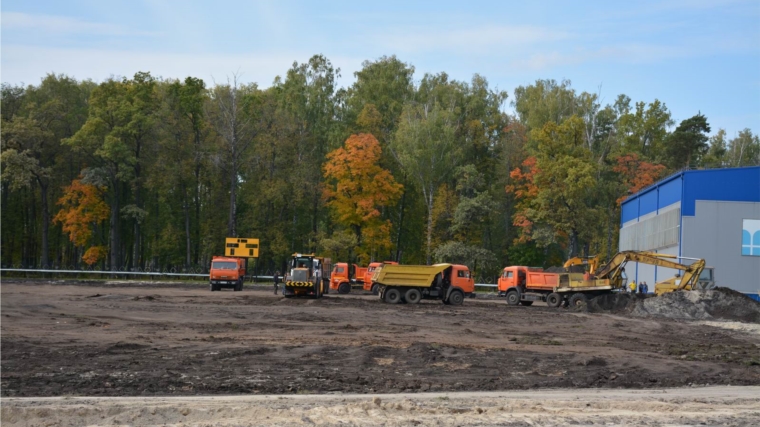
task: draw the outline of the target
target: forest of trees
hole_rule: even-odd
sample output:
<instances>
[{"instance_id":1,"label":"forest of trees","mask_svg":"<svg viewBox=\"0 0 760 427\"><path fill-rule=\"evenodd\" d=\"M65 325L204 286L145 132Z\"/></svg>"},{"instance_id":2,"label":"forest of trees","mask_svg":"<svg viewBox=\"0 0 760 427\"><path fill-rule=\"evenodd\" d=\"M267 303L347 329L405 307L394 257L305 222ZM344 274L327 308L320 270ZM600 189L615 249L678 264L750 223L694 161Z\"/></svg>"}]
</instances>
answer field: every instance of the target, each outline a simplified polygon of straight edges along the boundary
<instances>
[{"instance_id":1,"label":"forest of trees","mask_svg":"<svg viewBox=\"0 0 760 427\"><path fill-rule=\"evenodd\" d=\"M622 199L682 168L740 167L760 164L760 139L747 128L732 138L721 128L713 133L707 117L695 111L693 116L676 124L665 103L657 99L634 101L622 94L603 106L598 93L577 92L568 81L541 80L508 93L494 88L479 74L467 82L451 80L444 72L415 78L414 67L392 56L365 62L353 85L343 89L336 84L339 72L326 57L317 54L305 63L296 63L267 89L239 82L236 76L215 85L190 76L183 81L159 79L147 72L97 83L51 74L35 86L2 85L2 266L188 271L207 268L212 256L222 254L225 236L260 238L259 271L278 269L292 252L302 251L363 264L373 260L397 260L404 263L458 262L468 264L480 278L491 277L505 264L551 266L574 254L609 254L616 251Z\"/></svg>"}]
</instances>

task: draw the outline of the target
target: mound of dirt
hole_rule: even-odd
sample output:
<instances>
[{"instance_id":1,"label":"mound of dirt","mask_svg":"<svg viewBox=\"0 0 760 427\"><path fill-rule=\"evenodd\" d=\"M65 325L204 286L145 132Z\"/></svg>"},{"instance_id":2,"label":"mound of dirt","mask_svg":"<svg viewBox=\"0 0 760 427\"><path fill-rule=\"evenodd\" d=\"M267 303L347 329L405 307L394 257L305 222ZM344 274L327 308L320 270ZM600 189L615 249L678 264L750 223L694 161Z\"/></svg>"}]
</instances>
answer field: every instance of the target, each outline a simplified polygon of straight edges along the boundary
<instances>
[{"instance_id":1,"label":"mound of dirt","mask_svg":"<svg viewBox=\"0 0 760 427\"><path fill-rule=\"evenodd\" d=\"M695 319L700 320L719 319L760 323L760 303L736 291L726 288L717 288L713 290L699 291L683 291L670 293L654 298L649 298L639 301L633 308L630 314L640 317L651 315L677 319Z\"/></svg>"},{"instance_id":2,"label":"mound of dirt","mask_svg":"<svg viewBox=\"0 0 760 427\"><path fill-rule=\"evenodd\" d=\"M643 298L637 295L618 293L604 295L591 299L587 306L588 312L603 312L641 317L662 317L674 319L708 320L715 319L760 323L760 303L739 292L726 288L718 288L711 290L679 291L670 293L657 297L651 297Z\"/></svg>"}]
</instances>

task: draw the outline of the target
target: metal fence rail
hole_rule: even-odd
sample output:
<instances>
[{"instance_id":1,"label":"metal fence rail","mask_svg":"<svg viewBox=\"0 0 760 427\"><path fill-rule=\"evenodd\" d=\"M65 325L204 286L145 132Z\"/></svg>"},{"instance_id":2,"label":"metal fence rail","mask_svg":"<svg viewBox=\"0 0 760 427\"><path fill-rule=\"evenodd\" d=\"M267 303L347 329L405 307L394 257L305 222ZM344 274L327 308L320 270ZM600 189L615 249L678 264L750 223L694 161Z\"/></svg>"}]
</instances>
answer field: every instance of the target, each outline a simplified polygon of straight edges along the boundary
<instances>
[{"instance_id":1,"label":"metal fence rail","mask_svg":"<svg viewBox=\"0 0 760 427\"><path fill-rule=\"evenodd\" d=\"M17 273L64 274L91 274L106 275L123 276L127 275L134 276L158 276L170 278L208 278L210 274L160 272L161 271L153 272L115 271L89 270L69 270L47 269L2 268L0 268L0 273L10 272ZM246 276L247 279L259 280L260 279L273 280L273 275L257 275L255 276ZM476 288L495 288L499 285L493 284L475 284Z\"/></svg>"}]
</instances>

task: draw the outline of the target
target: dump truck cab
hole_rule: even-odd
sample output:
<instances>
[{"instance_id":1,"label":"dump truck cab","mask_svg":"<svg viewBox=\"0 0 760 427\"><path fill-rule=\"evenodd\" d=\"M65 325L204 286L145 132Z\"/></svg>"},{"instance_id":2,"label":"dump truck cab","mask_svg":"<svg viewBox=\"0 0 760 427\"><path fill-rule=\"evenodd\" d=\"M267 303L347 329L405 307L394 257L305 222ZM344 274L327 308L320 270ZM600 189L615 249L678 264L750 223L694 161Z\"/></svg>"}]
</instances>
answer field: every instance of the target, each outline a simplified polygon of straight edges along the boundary
<instances>
[{"instance_id":1,"label":"dump truck cab","mask_svg":"<svg viewBox=\"0 0 760 427\"><path fill-rule=\"evenodd\" d=\"M403 303L417 304L423 299L440 299L446 304L458 305L463 303L465 297L474 291L474 281L467 266L450 264L420 265L402 265L388 264L376 269L372 278L373 284L378 284L381 301L392 304Z\"/></svg>"},{"instance_id":2,"label":"dump truck cab","mask_svg":"<svg viewBox=\"0 0 760 427\"><path fill-rule=\"evenodd\" d=\"M360 286L364 284L364 279L367 268L361 267L355 264L350 264L343 262L339 262L334 265L331 275L330 284L330 289L336 291L341 294L346 294L350 292L354 285Z\"/></svg>"},{"instance_id":3,"label":"dump truck cab","mask_svg":"<svg viewBox=\"0 0 760 427\"><path fill-rule=\"evenodd\" d=\"M315 298L321 298L324 294L329 293L330 269L330 260L325 258L315 256L314 254L303 254L297 253L292 255L289 264L283 291L284 297L301 296L311 296Z\"/></svg>"},{"instance_id":4,"label":"dump truck cab","mask_svg":"<svg viewBox=\"0 0 760 427\"><path fill-rule=\"evenodd\" d=\"M504 296L509 289L514 288L525 288L529 273L542 273L544 272L543 268L538 267L516 266L510 266L503 269L497 283L499 296ZM556 280L553 285L556 286ZM534 276L539 277L539 275L535 275Z\"/></svg>"},{"instance_id":5,"label":"dump truck cab","mask_svg":"<svg viewBox=\"0 0 760 427\"><path fill-rule=\"evenodd\" d=\"M216 256L212 258L209 274L210 291L218 291L225 287L231 287L235 291L242 291L244 279L246 272L246 259L242 258Z\"/></svg>"},{"instance_id":6,"label":"dump truck cab","mask_svg":"<svg viewBox=\"0 0 760 427\"><path fill-rule=\"evenodd\" d=\"M379 286L377 284L373 284L372 278L376 270L380 267L385 264L390 265L398 265L398 263L393 261L385 261L383 262L373 262L369 264L364 273L363 286L363 290L372 292L373 295L378 295L379 290Z\"/></svg>"},{"instance_id":7,"label":"dump truck cab","mask_svg":"<svg viewBox=\"0 0 760 427\"><path fill-rule=\"evenodd\" d=\"M474 280L468 267L464 265L458 265L452 265L451 280L453 288L462 290L465 294L465 296L471 296L474 292Z\"/></svg>"}]
</instances>

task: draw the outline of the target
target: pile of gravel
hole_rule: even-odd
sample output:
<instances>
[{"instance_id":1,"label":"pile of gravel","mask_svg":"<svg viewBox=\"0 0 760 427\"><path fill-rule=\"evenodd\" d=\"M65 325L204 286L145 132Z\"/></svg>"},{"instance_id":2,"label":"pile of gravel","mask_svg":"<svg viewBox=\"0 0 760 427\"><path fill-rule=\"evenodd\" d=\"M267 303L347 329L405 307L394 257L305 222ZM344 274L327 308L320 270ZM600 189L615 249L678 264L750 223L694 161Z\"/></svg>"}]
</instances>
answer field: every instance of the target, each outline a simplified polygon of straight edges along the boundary
<instances>
[{"instance_id":1,"label":"pile of gravel","mask_svg":"<svg viewBox=\"0 0 760 427\"><path fill-rule=\"evenodd\" d=\"M586 307L589 312L600 312L641 317L662 317L674 319L713 320L731 320L756 323L760 323L760 303L743 294L727 288L718 288L711 290L679 291L668 293L658 297L646 297L623 293L615 293L604 295L591 299Z\"/></svg>"}]
</instances>

